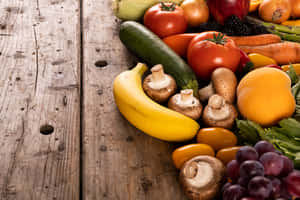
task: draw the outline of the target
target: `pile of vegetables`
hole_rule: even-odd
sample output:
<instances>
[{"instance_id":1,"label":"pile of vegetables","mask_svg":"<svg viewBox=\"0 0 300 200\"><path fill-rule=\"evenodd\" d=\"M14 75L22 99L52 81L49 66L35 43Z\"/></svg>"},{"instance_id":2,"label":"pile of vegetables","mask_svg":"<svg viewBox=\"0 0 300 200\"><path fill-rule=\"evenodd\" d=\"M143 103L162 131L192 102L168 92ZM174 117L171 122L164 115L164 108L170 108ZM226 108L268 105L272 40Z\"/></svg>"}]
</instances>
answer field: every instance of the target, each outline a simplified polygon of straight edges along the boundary
<instances>
[{"instance_id":1,"label":"pile of vegetables","mask_svg":"<svg viewBox=\"0 0 300 200\"><path fill-rule=\"evenodd\" d=\"M300 63L300 27L283 25L292 17L298 18L297 11L298 0L206 0L171 0L167 1L151 0L142 1L126 0L119 1L115 0L114 5L116 16L126 21L120 24L119 36L122 43L144 63L139 63L131 70L126 71L117 76L114 82L114 93L115 101L122 115L133 125L144 132L159 139L172 142L191 141L196 137L196 142L175 149L172 155L174 165L180 172L179 177L184 191L190 199L210 200L220 198L227 200L242 200L288 198L300 197L300 172L295 169L300 169L300 123L296 118L300 116ZM151 72L144 76L149 66ZM249 17L249 12L255 13Z\"/></svg>"}]
</instances>

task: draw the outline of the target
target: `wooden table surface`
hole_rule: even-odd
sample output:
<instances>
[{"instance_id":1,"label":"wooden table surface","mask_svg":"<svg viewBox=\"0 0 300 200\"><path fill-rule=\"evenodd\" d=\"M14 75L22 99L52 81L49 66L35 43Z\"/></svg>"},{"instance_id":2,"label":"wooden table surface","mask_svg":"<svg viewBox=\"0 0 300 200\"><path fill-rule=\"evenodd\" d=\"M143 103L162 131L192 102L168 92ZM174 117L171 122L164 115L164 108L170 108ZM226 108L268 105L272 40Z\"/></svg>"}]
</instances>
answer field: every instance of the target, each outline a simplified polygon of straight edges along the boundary
<instances>
[{"instance_id":1,"label":"wooden table surface","mask_svg":"<svg viewBox=\"0 0 300 200\"><path fill-rule=\"evenodd\" d=\"M113 15L111 8L111 0L0 0L0 61L1 65L0 84L0 200L77 200L81 199L122 200L186 200L178 182L178 172L172 164L171 153L176 145L160 141L144 134L133 127L120 115L114 102L112 91L112 83L115 76L135 64L135 60L122 45L118 37L118 21Z\"/></svg>"}]
</instances>

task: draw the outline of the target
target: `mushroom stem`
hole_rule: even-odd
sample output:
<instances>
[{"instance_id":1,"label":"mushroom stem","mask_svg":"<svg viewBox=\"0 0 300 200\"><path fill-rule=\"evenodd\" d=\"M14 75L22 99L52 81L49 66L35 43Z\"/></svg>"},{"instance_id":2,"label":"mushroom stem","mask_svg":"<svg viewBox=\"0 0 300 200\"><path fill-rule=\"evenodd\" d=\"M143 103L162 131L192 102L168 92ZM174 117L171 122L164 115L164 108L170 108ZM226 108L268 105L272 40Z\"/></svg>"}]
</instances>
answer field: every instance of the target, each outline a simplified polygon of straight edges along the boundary
<instances>
[{"instance_id":1,"label":"mushroom stem","mask_svg":"<svg viewBox=\"0 0 300 200\"><path fill-rule=\"evenodd\" d=\"M220 97L222 96L216 95L214 95L209 99L208 104L209 106L215 109L219 109L223 106L225 102L224 98Z\"/></svg>"},{"instance_id":2,"label":"mushroom stem","mask_svg":"<svg viewBox=\"0 0 300 200\"><path fill-rule=\"evenodd\" d=\"M152 68L151 69L152 74L151 78L151 82L149 82L149 87L150 87L157 90L168 87L170 85L171 79L171 78L167 76L164 72L163 67L161 64L157 64L159 65L156 65Z\"/></svg>"},{"instance_id":3,"label":"mushroom stem","mask_svg":"<svg viewBox=\"0 0 300 200\"><path fill-rule=\"evenodd\" d=\"M208 105L209 107L208 112L208 116L213 119L218 121L221 120L228 119L226 118L230 117L231 112L230 111L230 107L225 103L225 99L222 97L218 95L213 95L209 100Z\"/></svg>"},{"instance_id":4,"label":"mushroom stem","mask_svg":"<svg viewBox=\"0 0 300 200\"><path fill-rule=\"evenodd\" d=\"M181 93L181 97L180 99L183 105L189 105L193 104L193 99L194 101L193 94L193 90L191 89L184 89L186 90L181 90L180 93Z\"/></svg>"},{"instance_id":5,"label":"mushroom stem","mask_svg":"<svg viewBox=\"0 0 300 200\"><path fill-rule=\"evenodd\" d=\"M151 68L151 70L153 77L152 75L153 79L153 82L160 82L165 79L165 78L164 74L165 75L163 68L164 67L160 64L158 64Z\"/></svg>"},{"instance_id":6,"label":"mushroom stem","mask_svg":"<svg viewBox=\"0 0 300 200\"><path fill-rule=\"evenodd\" d=\"M187 180L191 186L198 188L200 188L205 186L211 182L214 177L213 175L214 171L209 163L202 161L198 162L193 162L192 165L188 165L186 168L183 173L185 173Z\"/></svg>"},{"instance_id":7,"label":"mushroom stem","mask_svg":"<svg viewBox=\"0 0 300 200\"><path fill-rule=\"evenodd\" d=\"M215 94L215 90L213 86L213 85L212 81L210 84L203 88L199 90L199 97L200 101L205 102L214 94Z\"/></svg>"}]
</instances>

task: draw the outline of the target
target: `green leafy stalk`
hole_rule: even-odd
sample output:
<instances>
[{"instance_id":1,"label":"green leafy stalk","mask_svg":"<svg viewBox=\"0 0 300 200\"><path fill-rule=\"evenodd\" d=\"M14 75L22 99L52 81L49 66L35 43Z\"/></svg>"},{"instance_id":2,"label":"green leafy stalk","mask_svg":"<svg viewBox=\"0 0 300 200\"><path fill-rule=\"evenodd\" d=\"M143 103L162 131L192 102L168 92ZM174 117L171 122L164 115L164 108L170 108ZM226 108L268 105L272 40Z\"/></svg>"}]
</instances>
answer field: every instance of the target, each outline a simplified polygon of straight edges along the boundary
<instances>
[{"instance_id":1,"label":"green leafy stalk","mask_svg":"<svg viewBox=\"0 0 300 200\"><path fill-rule=\"evenodd\" d=\"M296 120L292 118L288 118L281 120L279 123L279 125L282 127L280 128L282 132L287 134L291 137L296 138L300 138L300 123Z\"/></svg>"},{"instance_id":2,"label":"green leafy stalk","mask_svg":"<svg viewBox=\"0 0 300 200\"><path fill-rule=\"evenodd\" d=\"M278 31L281 32L295 34L300 35L300 27L292 26L288 26L282 25L266 22L263 21L249 16L246 17L246 18L249 22L260 25L265 26L267 29L272 30Z\"/></svg>"},{"instance_id":3,"label":"green leafy stalk","mask_svg":"<svg viewBox=\"0 0 300 200\"><path fill-rule=\"evenodd\" d=\"M274 30L270 28L267 28L268 31L276 35L277 35L283 40L291 41L296 42L300 42L300 35L295 34L291 33L284 33L277 30Z\"/></svg>"},{"instance_id":4,"label":"green leafy stalk","mask_svg":"<svg viewBox=\"0 0 300 200\"><path fill-rule=\"evenodd\" d=\"M289 119L284 119L279 122L279 126L276 126L264 129L258 124L249 120L236 120L237 129L236 133L238 137L243 139L244 143L254 145L258 141L262 139L268 141L273 144L276 149L280 151L293 160L296 167L300 168L300 127L300 122L292 118L287 118Z\"/></svg>"},{"instance_id":5,"label":"green leafy stalk","mask_svg":"<svg viewBox=\"0 0 300 200\"><path fill-rule=\"evenodd\" d=\"M257 143L260 139L259 132L256 127L251 124L249 120L240 120L236 119L236 124L238 131L237 130L237 135L242 141L243 142L247 144L253 145Z\"/></svg>"},{"instance_id":6,"label":"green leafy stalk","mask_svg":"<svg viewBox=\"0 0 300 200\"><path fill-rule=\"evenodd\" d=\"M298 83L299 79L299 78L292 64L289 66L289 70L286 72L289 76L292 82L292 84L294 84Z\"/></svg>"}]
</instances>

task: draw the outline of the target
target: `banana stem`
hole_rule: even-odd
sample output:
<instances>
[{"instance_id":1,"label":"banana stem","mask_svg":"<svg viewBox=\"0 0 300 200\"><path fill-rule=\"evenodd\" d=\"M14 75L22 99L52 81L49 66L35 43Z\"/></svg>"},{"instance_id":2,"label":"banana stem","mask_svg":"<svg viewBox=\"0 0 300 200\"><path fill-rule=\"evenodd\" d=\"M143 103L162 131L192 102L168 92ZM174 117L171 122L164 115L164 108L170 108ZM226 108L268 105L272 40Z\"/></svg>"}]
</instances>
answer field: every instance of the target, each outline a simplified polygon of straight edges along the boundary
<instances>
[{"instance_id":1,"label":"banana stem","mask_svg":"<svg viewBox=\"0 0 300 200\"><path fill-rule=\"evenodd\" d=\"M132 70L132 72L139 74L141 76L147 71L148 67L143 63L138 63Z\"/></svg>"}]
</instances>

